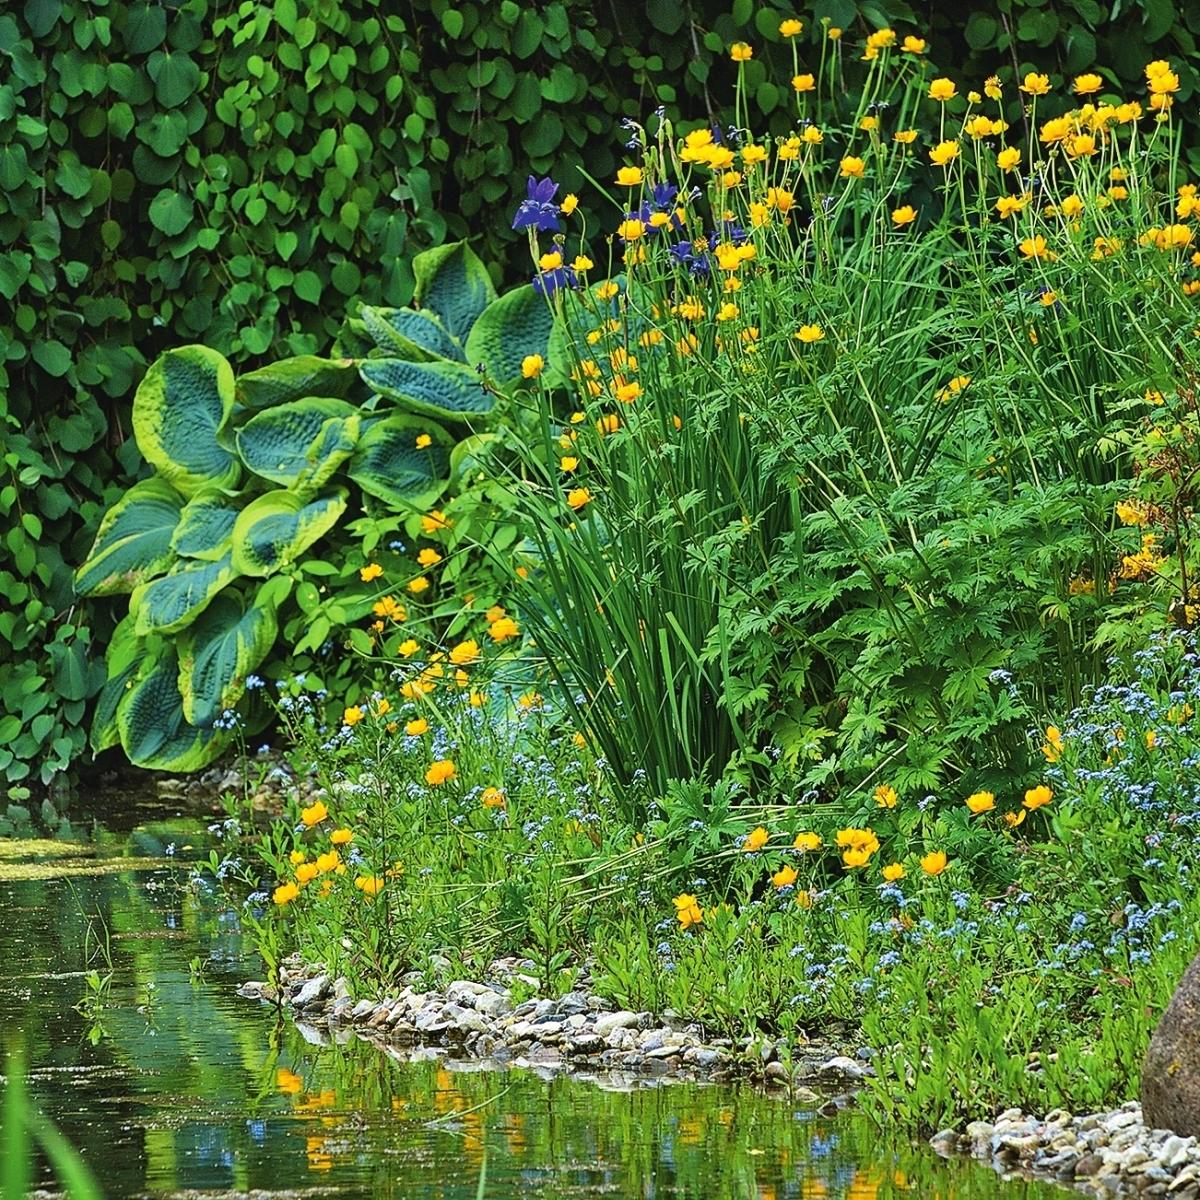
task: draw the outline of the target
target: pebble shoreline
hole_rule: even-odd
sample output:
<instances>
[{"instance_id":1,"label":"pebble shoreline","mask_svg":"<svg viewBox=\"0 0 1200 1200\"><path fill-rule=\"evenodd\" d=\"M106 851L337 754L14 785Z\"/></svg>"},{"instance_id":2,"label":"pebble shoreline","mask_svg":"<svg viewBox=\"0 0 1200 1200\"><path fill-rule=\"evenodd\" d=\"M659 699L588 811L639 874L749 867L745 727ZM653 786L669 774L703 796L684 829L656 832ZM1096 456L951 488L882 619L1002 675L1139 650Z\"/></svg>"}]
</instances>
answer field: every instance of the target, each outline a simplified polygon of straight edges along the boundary
<instances>
[{"instance_id":1,"label":"pebble shoreline","mask_svg":"<svg viewBox=\"0 0 1200 1200\"><path fill-rule=\"evenodd\" d=\"M666 1014L656 1019L649 1013L619 1009L582 989L555 998L512 1001L509 983L531 983L518 960L498 960L485 974L485 982L457 979L442 990L421 991L412 984L381 1000L353 1000L347 981L294 964L283 966L281 998L269 983L250 981L237 990L243 997L273 1004L279 998L299 1022L335 1033L348 1030L391 1046L436 1048L455 1056L484 1060L497 1067L533 1067L548 1072L605 1073L650 1079L686 1079L716 1082L750 1078L832 1114L852 1103L846 1092L870 1073L870 1067L825 1042L806 1042L794 1050L789 1064L780 1059L780 1046L768 1040L735 1044L728 1039L706 1037L700 1026Z\"/></svg>"},{"instance_id":2,"label":"pebble shoreline","mask_svg":"<svg viewBox=\"0 0 1200 1200\"><path fill-rule=\"evenodd\" d=\"M1039 1119L1014 1108L1001 1113L993 1122L977 1121L967 1125L963 1131L943 1130L930 1141L934 1149L944 1155L969 1154L1003 1173L1052 1180L1101 1196L1125 1195L1168 1196L1184 1200L1200 1198L1200 1145L1196 1139L1145 1127L1140 1104L1134 1100L1111 1112L1076 1116L1058 1109Z\"/></svg>"}]
</instances>

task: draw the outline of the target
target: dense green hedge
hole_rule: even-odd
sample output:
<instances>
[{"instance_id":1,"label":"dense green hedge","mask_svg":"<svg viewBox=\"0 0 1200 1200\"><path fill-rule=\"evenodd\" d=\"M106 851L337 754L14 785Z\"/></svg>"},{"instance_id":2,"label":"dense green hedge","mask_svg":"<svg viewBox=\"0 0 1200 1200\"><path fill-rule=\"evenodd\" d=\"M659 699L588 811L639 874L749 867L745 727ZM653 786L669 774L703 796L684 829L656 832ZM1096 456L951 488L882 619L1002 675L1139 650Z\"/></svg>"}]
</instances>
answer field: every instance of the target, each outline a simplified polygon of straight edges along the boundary
<instances>
[{"instance_id":1,"label":"dense green hedge","mask_svg":"<svg viewBox=\"0 0 1200 1200\"><path fill-rule=\"evenodd\" d=\"M758 48L746 75L761 118L786 120L791 59L776 33L783 10L742 0L648 0L467 3L421 0L402 6L358 0L158 4L135 0L23 0L0 15L0 579L0 777L17 786L31 774L48 781L83 749L83 709L102 677L90 648L107 635L112 616L75 606L69 565L82 561L104 505L141 470L128 430L128 402L147 361L167 346L203 340L243 365L269 353L298 353L325 347L353 299L401 305L412 295L411 254L448 237L469 235L500 274L514 241L506 217L527 173L549 173L589 196L583 175L607 180L620 153L622 117L642 117L659 103L690 118L713 114L732 94L725 47L743 37ZM1133 81L1149 57L1184 59L1181 114L1194 86L1199 9L1156 0L1101 6L1093 0L964 5L934 20L898 0L826 0L806 21L825 15L848 32L888 22L931 37L931 56L965 79L1030 63L1069 74L1098 63Z\"/></svg>"}]
</instances>

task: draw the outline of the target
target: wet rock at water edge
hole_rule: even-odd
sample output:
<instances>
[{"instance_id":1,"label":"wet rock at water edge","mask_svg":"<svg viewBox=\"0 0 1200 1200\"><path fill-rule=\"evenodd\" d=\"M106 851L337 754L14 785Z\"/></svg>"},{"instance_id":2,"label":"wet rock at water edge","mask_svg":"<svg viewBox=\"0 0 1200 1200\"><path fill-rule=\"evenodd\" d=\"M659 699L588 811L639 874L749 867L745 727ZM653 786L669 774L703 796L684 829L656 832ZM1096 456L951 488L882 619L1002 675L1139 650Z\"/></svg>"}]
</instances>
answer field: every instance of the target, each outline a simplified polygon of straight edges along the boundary
<instances>
[{"instance_id":1,"label":"wet rock at water edge","mask_svg":"<svg viewBox=\"0 0 1200 1200\"><path fill-rule=\"evenodd\" d=\"M1200 954L1189 966L1152 1036L1142 1071L1141 1097L1146 1124L1187 1136L1200 1136Z\"/></svg>"}]
</instances>

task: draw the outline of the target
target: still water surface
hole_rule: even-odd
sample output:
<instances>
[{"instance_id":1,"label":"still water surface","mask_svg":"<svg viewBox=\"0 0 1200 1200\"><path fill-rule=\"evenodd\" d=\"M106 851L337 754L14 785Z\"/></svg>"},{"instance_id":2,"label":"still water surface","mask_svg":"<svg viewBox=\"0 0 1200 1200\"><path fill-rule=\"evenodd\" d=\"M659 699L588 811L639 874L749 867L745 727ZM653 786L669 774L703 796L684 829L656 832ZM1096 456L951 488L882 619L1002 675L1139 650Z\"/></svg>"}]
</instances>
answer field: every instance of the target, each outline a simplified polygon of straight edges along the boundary
<instances>
[{"instance_id":1,"label":"still water surface","mask_svg":"<svg viewBox=\"0 0 1200 1200\"><path fill-rule=\"evenodd\" d=\"M619 1091L527 1071L484 1072L465 1064L397 1060L354 1038L334 1045L234 993L238 983L261 972L214 893L189 882L186 860L207 845L203 822L137 812L78 836L79 847L0 843L0 1029L23 1035L31 1066L31 1086L40 1103L80 1149L109 1197L325 1196L475 1200L486 1163L483 1194L491 1200L608 1197L624 1200L881 1200L888 1197L1036 1200L1065 1196L1059 1188L1001 1180L973 1162L944 1163L924 1148L890 1144L858 1116L822 1119L807 1108L739 1086L661 1085ZM108 972L96 945L107 943L112 986L95 1012L78 1012L89 966Z\"/></svg>"}]
</instances>

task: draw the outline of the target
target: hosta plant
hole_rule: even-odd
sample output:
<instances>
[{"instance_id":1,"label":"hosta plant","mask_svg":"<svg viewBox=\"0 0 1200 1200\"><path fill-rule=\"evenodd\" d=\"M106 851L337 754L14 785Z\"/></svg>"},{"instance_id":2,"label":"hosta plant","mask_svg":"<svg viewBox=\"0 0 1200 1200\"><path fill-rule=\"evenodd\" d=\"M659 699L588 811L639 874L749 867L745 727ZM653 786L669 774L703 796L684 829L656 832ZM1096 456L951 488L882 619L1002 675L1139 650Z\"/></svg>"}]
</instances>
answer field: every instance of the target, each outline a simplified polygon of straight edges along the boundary
<instances>
[{"instance_id":1,"label":"hosta plant","mask_svg":"<svg viewBox=\"0 0 1200 1200\"><path fill-rule=\"evenodd\" d=\"M289 654L319 656L333 638L367 649L351 632L378 599L356 567L387 532L416 521L452 487L456 458L469 460L471 441L490 434L502 420L491 381L504 385L520 374L521 357L549 335L549 312L530 286L498 297L483 262L462 242L427 252L413 260L417 286L414 308L364 308L348 323L337 357L296 356L238 376L220 353L197 344L166 352L150 367L134 398L133 425L136 442L153 474L137 483L105 514L90 554L75 574L79 596L129 595L129 610L118 626L106 655L107 681L96 704L90 743L97 752L119 743L135 766L178 771L197 770L222 754L239 705L252 725L266 718L250 709L246 682L283 645Z\"/></svg>"}]
</instances>

